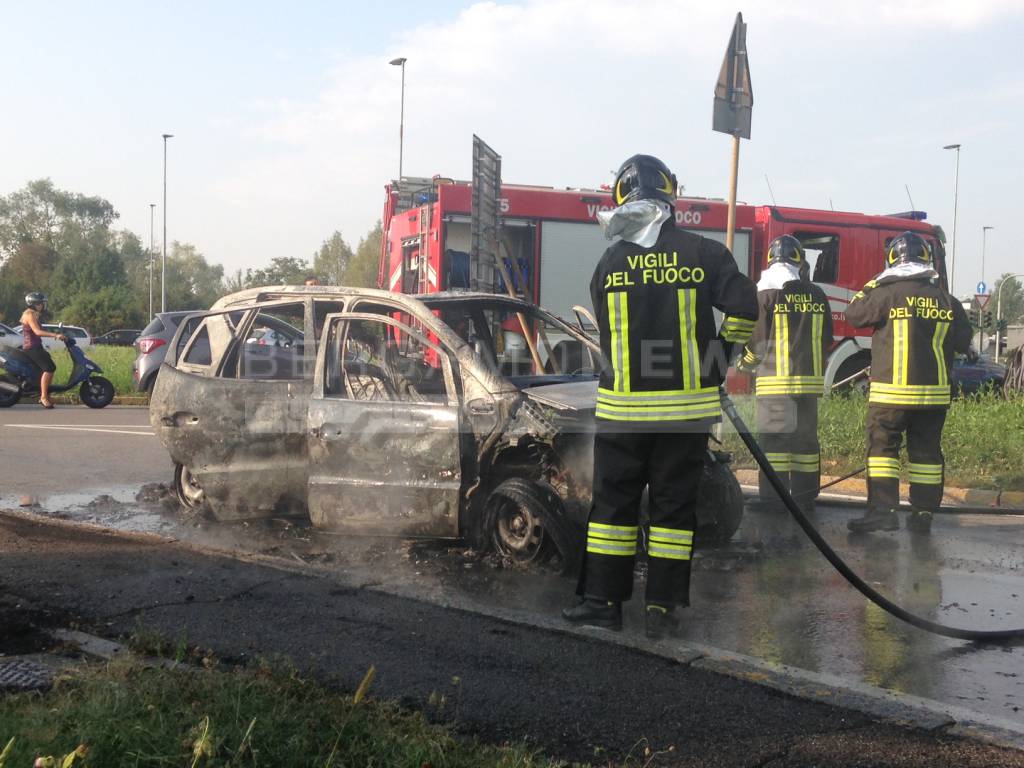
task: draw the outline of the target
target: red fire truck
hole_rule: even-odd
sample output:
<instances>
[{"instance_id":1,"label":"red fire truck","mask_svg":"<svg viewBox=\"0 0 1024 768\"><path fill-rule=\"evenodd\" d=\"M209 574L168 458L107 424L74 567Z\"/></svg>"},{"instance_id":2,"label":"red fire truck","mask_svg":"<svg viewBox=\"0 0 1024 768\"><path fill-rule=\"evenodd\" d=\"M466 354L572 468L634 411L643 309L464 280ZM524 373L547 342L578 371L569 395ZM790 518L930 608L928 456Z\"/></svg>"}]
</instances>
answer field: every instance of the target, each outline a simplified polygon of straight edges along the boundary
<instances>
[{"instance_id":1,"label":"red fire truck","mask_svg":"<svg viewBox=\"0 0 1024 768\"><path fill-rule=\"evenodd\" d=\"M830 354L825 374L827 386L841 382L870 365L870 333L852 328L845 323L845 308L853 294L882 269L884 248L892 237L906 230L918 232L931 244L939 273L945 282L944 235L940 227L926 222L924 212L871 215L764 205L737 205L734 254L741 270L756 280L762 268L767 244L778 235L791 234L804 244L814 279L828 295L835 324L836 343ZM595 215L614 206L607 190L550 188L502 184L498 203L506 260L519 268L511 277L517 291L556 314L571 320L573 305L589 306L589 279L607 244ZM506 292L499 272L490 286L470 285L472 184L436 177L429 179L404 178L400 184L387 184L383 220L383 234L378 286L403 293L428 293L469 288ZM676 201L676 225L720 241L725 241L727 204L720 200L684 197Z\"/></svg>"}]
</instances>

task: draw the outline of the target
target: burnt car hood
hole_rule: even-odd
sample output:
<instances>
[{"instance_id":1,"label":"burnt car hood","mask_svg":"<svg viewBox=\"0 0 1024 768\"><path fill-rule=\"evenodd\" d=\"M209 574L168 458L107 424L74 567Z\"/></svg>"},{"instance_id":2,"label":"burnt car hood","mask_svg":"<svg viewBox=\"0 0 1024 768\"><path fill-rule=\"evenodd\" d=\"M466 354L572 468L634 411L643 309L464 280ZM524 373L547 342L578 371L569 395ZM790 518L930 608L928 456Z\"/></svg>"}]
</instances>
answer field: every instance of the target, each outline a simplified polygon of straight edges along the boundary
<instances>
[{"instance_id":1,"label":"burnt car hood","mask_svg":"<svg viewBox=\"0 0 1024 768\"><path fill-rule=\"evenodd\" d=\"M583 415L592 415L596 407L596 398L598 383L596 379L588 378L584 380L569 381L552 384L528 386L521 389L522 393L535 402L561 412Z\"/></svg>"}]
</instances>

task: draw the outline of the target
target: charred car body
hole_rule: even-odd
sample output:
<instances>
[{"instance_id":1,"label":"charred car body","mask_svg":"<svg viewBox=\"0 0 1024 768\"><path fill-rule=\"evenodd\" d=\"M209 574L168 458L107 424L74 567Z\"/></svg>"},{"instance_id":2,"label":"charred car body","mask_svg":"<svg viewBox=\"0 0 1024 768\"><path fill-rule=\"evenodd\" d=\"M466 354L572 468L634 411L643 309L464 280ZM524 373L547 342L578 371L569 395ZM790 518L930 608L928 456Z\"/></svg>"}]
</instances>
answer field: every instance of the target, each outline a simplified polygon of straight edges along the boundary
<instances>
[{"instance_id":1,"label":"charred car body","mask_svg":"<svg viewBox=\"0 0 1024 768\"><path fill-rule=\"evenodd\" d=\"M314 526L340 533L467 539L477 546L493 545L518 560L536 561L558 551L567 567L579 549L590 504L594 413L600 348L584 331L524 301L483 293L444 293L418 297L378 290L313 286L251 289L220 299L190 334L172 343L151 399L151 423L176 464L175 489L184 506L205 508L219 520L246 520L307 513ZM698 538L724 540L732 537L742 513L742 495L723 455L709 453L700 508ZM269 329L291 329L284 344L252 343Z\"/></svg>"}]
</instances>

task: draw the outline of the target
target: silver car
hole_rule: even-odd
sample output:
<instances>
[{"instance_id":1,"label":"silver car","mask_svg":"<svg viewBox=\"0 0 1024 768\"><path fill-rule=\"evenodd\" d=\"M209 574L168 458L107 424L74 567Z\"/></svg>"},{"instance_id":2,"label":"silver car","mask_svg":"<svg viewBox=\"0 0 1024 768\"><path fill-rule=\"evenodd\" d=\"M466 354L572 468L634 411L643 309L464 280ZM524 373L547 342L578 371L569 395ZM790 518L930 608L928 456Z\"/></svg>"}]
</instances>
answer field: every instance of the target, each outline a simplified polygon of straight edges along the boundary
<instances>
[{"instance_id":1,"label":"silver car","mask_svg":"<svg viewBox=\"0 0 1024 768\"><path fill-rule=\"evenodd\" d=\"M245 520L291 514L307 515L314 526L340 533L467 539L481 547L493 544L502 552L522 561L537 561L557 552L568 567L579 548L590 504L593 427L599 348L582 330L525 301L490 294L442 293L417 297L376 290L314 287L253 288L221 299L210 312L194 316L195 331L176 333L151 396L150 420L176 465L175 487L185 506L206 509L219 520ZM725 463L709 453L708 472L728 482L708 485L719 496L701 503L704 540L731 538L743 509L739 487ZM260 330L292 328L292 340L284 346L248 343Z\"/></svg>"}]
</instances>

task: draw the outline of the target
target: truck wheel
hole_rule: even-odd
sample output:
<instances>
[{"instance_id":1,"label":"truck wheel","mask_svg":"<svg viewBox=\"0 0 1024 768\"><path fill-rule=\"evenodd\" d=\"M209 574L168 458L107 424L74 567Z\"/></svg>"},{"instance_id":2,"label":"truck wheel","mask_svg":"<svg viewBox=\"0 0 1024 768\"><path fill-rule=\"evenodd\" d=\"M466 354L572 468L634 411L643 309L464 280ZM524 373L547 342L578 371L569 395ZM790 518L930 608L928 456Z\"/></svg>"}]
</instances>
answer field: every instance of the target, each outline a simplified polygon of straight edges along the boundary
<instances>
[{"instance_id":1,"label":"truck wheel","mask_svg":"<svg viewBox=\"0 0 1024 768\"><path fill-rule=\"evenodd\" d=\"M836 374L835 381L840 382L854 375L871 365L870 352L864 351L854 355L841 364ZM865 374L857 379L833 391L840 394L847 394L859 393L866 396L869 389L869 375Z\"/></svg>"},{"instance_id":2,"label":"truck wheel","mask_svg":"<svg viewBox=\"0 0 1024 768\"><path fill-rule=\"evenodd\" d=\"M90 408L103 408L110 404L114 397L115 391L111 382L104 377L94 376L83 382L79 390L79 395L82 402Z\"/></svg>"},{"instance_id":3,"label":"truck wheel","mask_svg":"<svg viewBox=\"0 0 1024 768\"><path fill-rule=\"evenodd\" d=\"M495 551L519 563L529 565L543 565L555 555L559 555L562 571L571 570L576 554L557 493L546 483L519 478L510 478L497 485L487 498L484 510L484 529Z\"/></svg>"}]
</instances>

